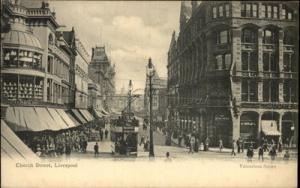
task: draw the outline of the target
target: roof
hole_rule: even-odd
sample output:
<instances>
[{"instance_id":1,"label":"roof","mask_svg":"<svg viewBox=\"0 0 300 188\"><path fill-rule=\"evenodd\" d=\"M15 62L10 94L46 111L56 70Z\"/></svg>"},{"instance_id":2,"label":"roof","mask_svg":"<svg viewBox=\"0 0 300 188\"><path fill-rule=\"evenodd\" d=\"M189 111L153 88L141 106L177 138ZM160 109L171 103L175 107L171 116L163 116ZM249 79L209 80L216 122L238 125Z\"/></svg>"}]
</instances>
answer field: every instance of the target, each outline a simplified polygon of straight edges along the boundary
<instances>
[{"instance_id":1,"label":"roof","mask_svg":"<svg viewBox=\"0 0 300 188\"><path fill-rule=\"evenodd\" d=\"M44 1L45 4L49 3L49 0L21 0L20 2L20 6L21 5L27 8L41 8Z\"/></svg>"},{"instance_id":2,"label":"roof","mask_svg":"<svg viewBox=\"0 0 300 188\"><path fill-rule=\"evenodd\" d=\"M37 48L42 49L39 39L32 34L32 33L24 31L12 30L10 30L10 31L4 34L3 44L8 44L21 45L29 47Z\"/></svg>"},{"instance_id":3,"label":"roof","mask_svg":"<svg viewBox=\"0 0 300 188\"><path fill-rule=\"evenodd\" d=\"M93 48L92 61L108 61L108 58L106 53L105 48L104 46L100 47L97 47Z\"/></svg>"}]
</instances>

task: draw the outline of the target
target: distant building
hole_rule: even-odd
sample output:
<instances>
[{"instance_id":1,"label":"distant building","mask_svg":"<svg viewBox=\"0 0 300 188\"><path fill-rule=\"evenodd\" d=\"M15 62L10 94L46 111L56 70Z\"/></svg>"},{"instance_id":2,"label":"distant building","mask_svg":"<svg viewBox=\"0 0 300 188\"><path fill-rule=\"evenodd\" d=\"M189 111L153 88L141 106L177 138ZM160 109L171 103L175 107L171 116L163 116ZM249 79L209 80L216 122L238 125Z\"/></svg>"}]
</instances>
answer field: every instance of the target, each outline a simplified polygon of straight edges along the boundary
<instances>
[{"instance_id":1,"label":"distant building","mask_svg":"<svg viewBox=\"0 0 300 188\"><path fill-rule=\"evenodd\" d=\"M198 133L201 141L210 138L211 144L216 145L221 137L225 145L231 145L232 141L240 138L253 140L259 142L263 137L277 140L280 136L284 142L296 143L298 139L298 99L299 25L299 3L290 1L203 1L199 3L193 0L189 5L186 1L181 3L180 22L180 31L177 37L173 34L168 55L168 106L170 114L169 120L173 121L172 125L184 131Z\"/></svg>"},{"instance_id":2,"label":"distant building","mask_svg":"<svg viewBox=\"0 0 300 188\"><path fill-rule=\"evenodd\" d=\"M166 118L167 109L167 105L165 101L167 100L166 90L167 88L167 80L159 77L156 71L155 71L153 76L152 77L152 104L153 120L156 121L164 121ZM150 109L150 103L149 99L150 93L149 87L150 87L149 77L147 75L146 82L144 93L144 105L145 115L149 117Z\"/></svg>"},{"instance_id":3,"label":"distant building","mask_svg":"<svg viewBox=\"0 0 300 188\"><path fill-rule=\"evenodd\" d=\"M79 39L75 39L76 51L77 55L76 57L74 70L75 76L75 108L83 108L87 109L88 101L88 68L90 61L90 57L86 50L82 44Z\"/></svg>"},{"instance_id":4,"label":"distant building","mask_svg":"<svg viewBox=\"0 0 300 188\"><path fill-rule=\"evenodd\" d=\"M112 65L111 62L108 57L105 50L105 47L96 47L92 49L92 53L91 62L88 69L89 73L89 76L94 82L99 84L101 88L101 96L103 96L103 103L104 107L108 112L110 107L113 103L115 92L115 65Z\"/></svg>"}]
</instances>

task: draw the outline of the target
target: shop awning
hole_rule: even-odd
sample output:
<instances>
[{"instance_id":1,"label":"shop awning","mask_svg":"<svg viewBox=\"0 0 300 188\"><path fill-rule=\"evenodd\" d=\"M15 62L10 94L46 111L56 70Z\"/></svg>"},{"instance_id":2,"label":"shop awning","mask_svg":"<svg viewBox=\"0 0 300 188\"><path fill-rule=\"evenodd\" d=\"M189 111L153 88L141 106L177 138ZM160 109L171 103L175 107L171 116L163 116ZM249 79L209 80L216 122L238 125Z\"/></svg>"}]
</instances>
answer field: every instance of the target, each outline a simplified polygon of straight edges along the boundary
<instances>
[{"instance_id":1,"label":"shop awning","mask_svg":"<svg viewBox=\"0 0 300 188\"><path fill-rule=\"evenodd\" d=\"M88 123L87 122L83 116L81 115L77 109L72 109L72 111L75 116L81 123L82 124Z\"/></svg>"},{"instance_id":2,"label":"shop awning","mask_svg":"<svg viewBox=\"0 0 300 188\"><path fill-rule=\"evenodd\" d=\"M71 119L63 109L56 109L57 112L65 122L68 126L70 128L76 127L76 125L77 127L76 122L79 124L77 121L75 122Z\"/></svg>"},{"instance_id":3,"label":"shop awning","mask_svg":"<svg viewBox=\"0 0 300 188\"><path fill-rule=\"evenodd\" d=\"M262 120L262 131L265 135L270 136L280 136L281 134L277 129L277 122L273 120Z\"/></svg>"},{"instance_id":4,"label":"shop awning","mask_svg":"<svg viewBox=\"0 0 300 188\"><path fill-rule=\"evenodd\" d=\"M96 115L98 118L104 117L105 115L100 111L96 109L93 109L93 111Z\"/></svg>"},{"instance_id":5,"label":"shop awning","mask_svg":"<svg viewBox=\"0 0 300 188\"><path fill-rule=\"evenodd\" d=\"M40 121L47 125L49 128L49 130L53 130L55 131L63 129L59 124L57 124L53 117L52 117L46 108L39 107L35 107L37 108L34 108L39 117Z\"/></svg>"},{"instance_id":6,"label":"shop awning","mask_svg":"<svg viewBox=\"0 0 300 188\"><path fill-rule=\"evenodd\" d=\"M37 161L40 159L22 142L8 126L5 122L6 121L1 120L1 156L3 157L7 157L11 159L15 159L19 160L20 159L24 159Z\"/></svg>"},{"instance_id":7,"label":"shop awning","mask_svg":"<svg viewBox=\"0 0 300 188\"><path fill-rule=\"evenodd\" d=\"M60 129L67 129L69 128L67 124L65 122L57 112L54 108L47 108L48 111L57 124L58 125L62 128Z\"/></svg>"},{"instance_id":8,"label":"shop awning","mask_svg":"<svg viewBox=\"0 0 300 188\"><path fill-rule=\"evenodd\" d=\"M35 111L33 107L8 107L5 119L13 130L16 131L37 131L50 130L51 128L44 122L40 121L40 119L38 115Z\"/></svg>"},{"instance_id":9,"label":"shop awning","mask_svg":"<svg viewBox=\"0 0 300 188\"><path fill-rule=\"evenodd\" d=\"M83 116L84 116L87 121L93 121L94 119L94 118L87 110L83 109L79 109L79 110Z\"/></svg>"},{"instance_id":10,"label":"shop awning","mask_svg":"<svg viewBox=\"0 0 300 188\"><path fill-rule=\"evenodd\" d=\"M69 118L73 121L76 126L82 125L81 124L80 122L75 119L77 118L73 118L75 117L71 114L72 113L67 111L65 112Z\"/></svg>"}]
</instances>

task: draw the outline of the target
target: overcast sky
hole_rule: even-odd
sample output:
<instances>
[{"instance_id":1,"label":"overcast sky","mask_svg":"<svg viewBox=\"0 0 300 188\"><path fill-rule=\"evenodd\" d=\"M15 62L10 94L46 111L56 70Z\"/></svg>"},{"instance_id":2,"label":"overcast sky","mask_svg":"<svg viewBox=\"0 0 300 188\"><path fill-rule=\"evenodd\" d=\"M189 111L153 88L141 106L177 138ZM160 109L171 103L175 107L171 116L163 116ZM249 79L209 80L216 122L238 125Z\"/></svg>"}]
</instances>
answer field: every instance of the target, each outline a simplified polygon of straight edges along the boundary
<instances>
[{"instance_id":1,"label":"overcast sky","mask_svg":"<svg viewBox=\"0 0 300 188\"><path fill-rule=\"evenodd\" d=\"M105 44L109 55L111 56L112 62L116 64L116 88L118 92L123 85L126 89L130 78L133 80L134 89L144 88L145 84L147 59L151 56L158 73L162 77L167 77L167 54L173 30L178 30L179 24L180 1L170 2L156 2L152 1L148 2L139 2L129 1L125 2L119 1L108 2L104 1L90 1L86 2L80 1L51 1L50 7L55 10L57 19L60 24L65 26L69 31L73 25L77 36L85 46L91 55L91 48L97 45L101 45Z\"/></svg>"}]
</instances>

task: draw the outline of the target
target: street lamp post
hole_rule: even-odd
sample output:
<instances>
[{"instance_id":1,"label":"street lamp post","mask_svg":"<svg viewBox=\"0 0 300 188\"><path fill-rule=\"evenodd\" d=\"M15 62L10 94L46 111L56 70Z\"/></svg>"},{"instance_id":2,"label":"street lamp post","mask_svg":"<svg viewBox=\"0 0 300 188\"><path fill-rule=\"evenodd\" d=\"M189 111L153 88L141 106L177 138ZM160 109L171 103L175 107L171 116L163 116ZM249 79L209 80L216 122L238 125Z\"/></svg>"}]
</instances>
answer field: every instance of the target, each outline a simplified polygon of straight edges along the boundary
<instances>
[{"instance_id":1,"label":"street lamp post","mask_svg":"<svg viewBox=\"0 0 300 188\"><path fill-rule=\"evenodd\" d=\"M151 58L149 58L147 69L147 75L149 78L149 88L150 96L149 94L150 110L150 146L149 157L154 157L154 153L153 138L153 127L152 123L153 125L152 108L152 78L154 74L154 69L152 63Z\"/></svg>"}]
</instances>

